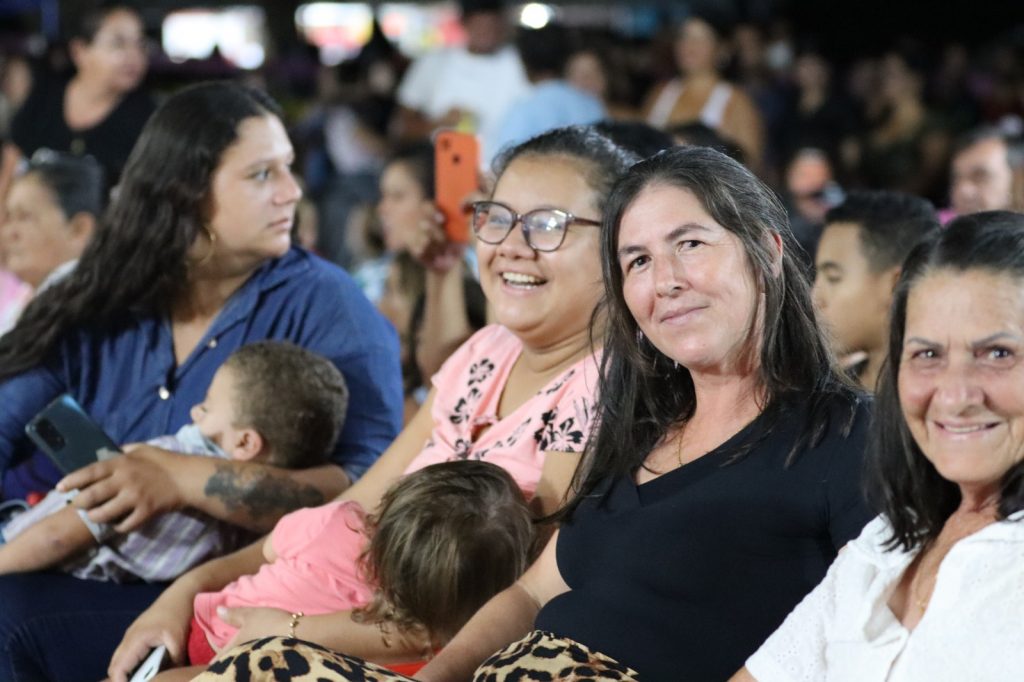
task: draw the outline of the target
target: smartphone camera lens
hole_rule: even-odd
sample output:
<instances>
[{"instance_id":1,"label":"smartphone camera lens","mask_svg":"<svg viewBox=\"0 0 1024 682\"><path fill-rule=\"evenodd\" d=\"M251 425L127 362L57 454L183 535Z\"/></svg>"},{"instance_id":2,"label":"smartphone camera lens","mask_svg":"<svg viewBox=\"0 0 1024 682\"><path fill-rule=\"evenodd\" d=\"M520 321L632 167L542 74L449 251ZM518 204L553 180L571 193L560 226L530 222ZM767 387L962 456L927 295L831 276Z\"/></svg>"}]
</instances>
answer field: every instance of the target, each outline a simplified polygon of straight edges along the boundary
<instances>
[{"instance_id":1,"label":"smartphone camera lens","mask_svg":"<svg viewBox=\"0 0 1024 682\"><path fill-rule=\"evenodd\" d=\"M42 419L37 424L36 428L39 435L46 444L55 451L61 449L66 445L66 441L53 424L48 419Z\"/></svg>"}]
</instances>

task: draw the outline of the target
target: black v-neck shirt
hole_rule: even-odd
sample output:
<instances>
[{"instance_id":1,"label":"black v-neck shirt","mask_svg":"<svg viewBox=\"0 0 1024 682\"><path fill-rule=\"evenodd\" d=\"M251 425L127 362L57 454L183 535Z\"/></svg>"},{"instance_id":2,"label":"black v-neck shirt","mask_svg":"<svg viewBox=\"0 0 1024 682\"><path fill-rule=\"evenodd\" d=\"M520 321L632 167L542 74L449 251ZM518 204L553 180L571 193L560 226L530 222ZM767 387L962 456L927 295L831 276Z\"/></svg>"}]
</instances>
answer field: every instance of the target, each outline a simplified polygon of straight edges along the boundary
<instances>
[{"instance_id":1,"label":"black v-neck shirt","mask_svg":"<svg viewBox=\"0 0 1024 682\"><path fill-rule=\"evenodd\" d=\"M823 578L838 549L856 536L872 516L863 498L862 477L868 410L862 401L848 438L841 435L842 417L834 416L820 445L802 453L788 469L784 465L806 419L807 403L798 403L784 412L773 430L740 460L727 465L739 446L762 437L766 419L758 418L720 447L694 461L638 486L629 476L606 483L607 497L585 500L560 531L557 548L558 568L571 590L550 601L537 616L536 627L579 642L635 669L644 681L719 681L735 673L792 609Z\"/></svg>"}]
</instances>

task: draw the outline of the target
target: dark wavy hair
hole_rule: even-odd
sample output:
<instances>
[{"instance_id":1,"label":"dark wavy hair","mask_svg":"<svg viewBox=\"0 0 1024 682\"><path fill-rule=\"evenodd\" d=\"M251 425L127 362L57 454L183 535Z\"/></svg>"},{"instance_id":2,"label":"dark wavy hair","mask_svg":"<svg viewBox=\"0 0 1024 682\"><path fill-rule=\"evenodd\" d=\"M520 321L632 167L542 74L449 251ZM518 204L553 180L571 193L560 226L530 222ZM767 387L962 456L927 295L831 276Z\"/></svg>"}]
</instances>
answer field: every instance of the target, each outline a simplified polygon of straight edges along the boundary
<instances>
[{"instance_id":1,"label":"dark wavy hair","mask_svg":"<svg viewBox=\"0 0 1024 682\"><path fill-rule=\"evenodd\" d=\"M592 125L576 125L554 129L536 136L519 144L503 150L492 164L495 176L499 178L513 161L521 157L534 156L560 156L582 162L580 171L589 186L596 191L598 199L598 210L603 210L603 205L614 182L640 157L616 143Z\"/></svg>"},{"instance_id":2,"label":"dark wavy hair","mask_svg":"<svg viewBox=\"0 0 1024 682\"><path fill-rule=\"evenodd\" d=\"M208 208L211 179L226 149L237 141L239 124L248 118L281 114L271 97L260 91L224 81L189 86L168 99L150 118L128 160L117 195L103 216L94 238L83 253L75 270L64 280L41 293L25 310L14 328L0 339L0 381L37 365L52 353L63 336L74 329L112 331L135 315L166 313L188 287L188 250L202 229Z\"/></svg>"},{"instance_id":3,"label":"dark wavy hair","mask_svg":"<svg viewBox=\"0 0 1024 682\"><path fill-rule=\"evenodd\" d=\"M712 218L740 239L755 280L764 294L763 337L759 351L758 379L766 394L766 426L760 437L770 433L788 400L799 398L811 406L806 425L789 454L789 464L805 449L818 444L828 430L830 419L839 418L846 434L851 427L860 395L837 368L827 341L816 319L805 273L795 254L797 250L785 210L777 196L745 167L724 154L706 147L686 146L668 149L633 166L612 190L603 218L602 254L607 322L597 412L598 430L589 443L571 489L576 494L560 515L564 518L606 478L632 474L666 433L692 417L697 403L690 373L647 343L638 343L638 326L623 297L623 276L617 255L620 223L625 212L645 189L656 185L690 190ZM783 250L780 269L771 235L782 238ZM750 447L736 451L730 461L737 461Z\"/></svg>"},{"instance_id":4,"label":"dark wavy hair","mask_svg":"<svg viewBox=\"0 0 1024 682\"><path fill-rule=\"evenodd\" d=\"M957 484L943 478L923 453L914 439L904 418L898 393L898 383L904 339L909 295L925 275L941 269L961 273L978 270L1009 275L1019 280L1024 279L1024 215L1007 211L991 211L961 216L913 249L905 261L894 292L891 314L888 361L882 370L876 401L876 411L868 459L869 498L878 511L886 515L892 529L889 545L909 551L932 542L962 500ZM1001 519L1024 508L1024 462L1008 469L1001 482L998 513Z\"/></svg>"}]
</instances>

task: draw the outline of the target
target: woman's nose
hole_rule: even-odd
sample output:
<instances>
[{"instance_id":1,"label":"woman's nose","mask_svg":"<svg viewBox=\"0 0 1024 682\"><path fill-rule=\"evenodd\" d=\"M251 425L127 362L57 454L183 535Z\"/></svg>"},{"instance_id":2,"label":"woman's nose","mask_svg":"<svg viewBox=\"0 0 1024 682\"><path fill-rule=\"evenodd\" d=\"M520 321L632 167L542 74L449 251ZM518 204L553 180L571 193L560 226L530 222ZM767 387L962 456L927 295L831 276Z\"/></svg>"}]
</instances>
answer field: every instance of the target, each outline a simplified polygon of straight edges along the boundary
<instances>
[{"instance_id":1,"label":"woman's nose","mask_svg":"<svg viewBox=\"0 0 1024 682\"><path fill-rule=\"evenodd\" d=\"M301 198L303 194L302 189L292 172L289 169L283 176L282 182L278 189L277 196L277 201L282 204L293 203L297 203Z\"/></svg>"},{"instance_id":2,"label":"woman's nose","mask_svg":"<svg viewBox=\"0 0 1024 682\"><path fill-rule=\"evenodd\" d=\"M656 291L658 295L665 296L672 295L682 289L682 285L674 264L670 261L666 259L659 259L655 258L652 263L654 275Z\"/></svg>"},{"instance_id":3,"label":"woman's nose","mask_svg":"<svg viewBox=\"0 0 1024 682\"><path fill-rule=\"evenodd\" d=\"M959 411L970 406L984 403L984 391L980 383L977 379L976 372L969 363L952 363L946 367L938 381L935 400L950 410Z\"/></svg>"},{"instance_id":4,"label":"woman's nose","mask_svg":"<svg viewBox=\"0 0 1024 682\"><path fill-rule=\"evenodd\" d=\"M520 258L527 257L531 257L535 252L527 241L525 232L521 220L513 225L503 241L498 245L499 253L509 256L515 256Z\"/></svg>"}]
</instances>

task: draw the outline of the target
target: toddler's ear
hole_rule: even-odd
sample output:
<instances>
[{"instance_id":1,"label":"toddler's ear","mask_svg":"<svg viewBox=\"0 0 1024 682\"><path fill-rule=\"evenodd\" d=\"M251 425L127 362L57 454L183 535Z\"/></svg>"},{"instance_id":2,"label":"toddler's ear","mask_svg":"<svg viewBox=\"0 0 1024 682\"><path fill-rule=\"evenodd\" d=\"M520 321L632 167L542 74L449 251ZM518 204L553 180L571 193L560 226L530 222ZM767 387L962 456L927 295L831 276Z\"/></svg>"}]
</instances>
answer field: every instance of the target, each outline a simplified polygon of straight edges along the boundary
<instances>
[{"instance_id":1,"label":"toddler's ear","mask_svg":"<svg viewBox=\"0 0 1024 682\"><path fill-rule=\"evenodd\" d=\"M256 430L249 428L241 429L236 432L236 437L228 454L230 455L233 460L242 461L251 461L262 453L265 444L263 438Z\"/></svg>"}]
</instances>

